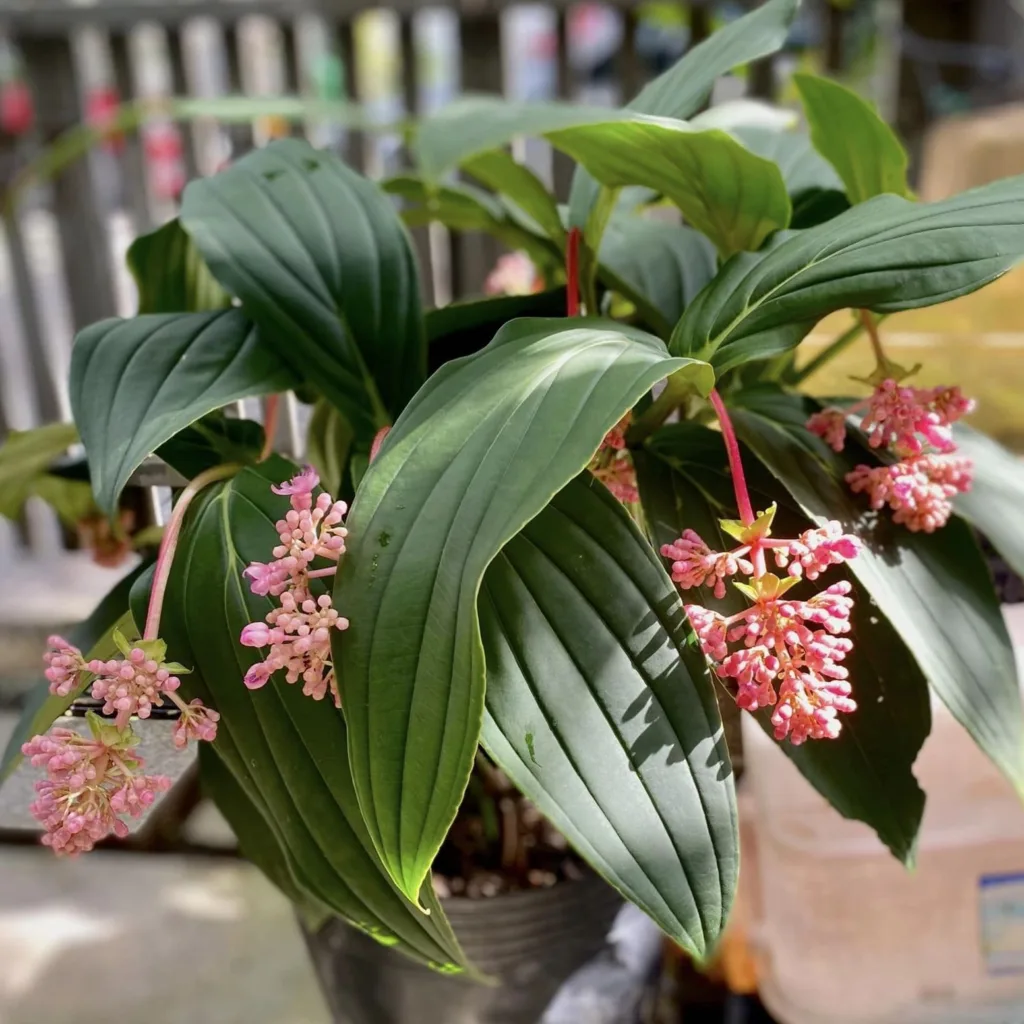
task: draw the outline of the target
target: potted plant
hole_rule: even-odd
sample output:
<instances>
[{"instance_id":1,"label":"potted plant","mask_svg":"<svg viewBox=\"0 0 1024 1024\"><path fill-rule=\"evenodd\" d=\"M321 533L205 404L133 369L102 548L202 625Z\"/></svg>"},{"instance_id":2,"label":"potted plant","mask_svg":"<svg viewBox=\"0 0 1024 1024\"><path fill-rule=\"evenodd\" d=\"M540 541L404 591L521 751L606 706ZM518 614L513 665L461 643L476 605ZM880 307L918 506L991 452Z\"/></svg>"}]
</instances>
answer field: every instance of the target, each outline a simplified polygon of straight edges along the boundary
<instances>
[{"instance_id":1,"label":"potted plant","mask_svg":"<svg viewBox=\"0 0 1024 1024\"><path fill-rule=\"evenodd\" d=\"M909 865L925 800L911 769L929 727L929 686L1019 789L1024 778L1021 707L1011 648L975 530L1019 572L1024 552L1014 521L1021 493L1012 456L959 422L971 404L954 386L927 389L885 355L884 315L965 295L1002 275L1024 254L1024 178L1010 179L930 205L911 198L903 149L868 103L826 79L798 76L809 136L775 109L743 103L698 113L717 75L781 46L798 2L773 0L703 43L621 110L467 98L414 127L416 171L379 186L299 140L282 140L187 188L179 220L136 242L129 256L142 295L139 316L91 325L76 338L69 383L96 505L112 518L131 473L154 451L190 482L179 493L154 561L113 594L75 645L55 638L47 655L47 692L34 702L5 761L8 770L21 750L46 772L34 810L57 853L82 852L146 807L165 784L134 757L133 721L161 703L179 708L175 743L198 745L204 779L251 859L314 921L341 918L408 959L452 975L475 971L458 938L471 930L454 899L438 900L430 872L447 840L509 780L616 892L635 903L698 961L709 957L728 917L738 870L737 815L719 700L754 713L806 776L843 814L864 821ZM394 202L385 191L403 197L402 218L487 229L528 254L551 289L422 311L414 257ZM812 360L816 368L854 342L873 346L876 373L827 405L807 397L800 343L820 318L844 308L855 311L852 327ZM503 148L515 134L542 135L580 164L567 210ZM277 395L292 388L313 404L309 468L272 453ZM85 689L105 704L85 735L50 726ZM222 415L225 404L263 395L267 429ZM644 216L657 203L678 207L687 226ZM325 975L354 977L330 967L315 925L310 940ZM585 903L604 925L612 905L588 889ZM500 996L470 1020L535 1019L497 1015ZM483 187L451 182L458 167Z\"/></svg>"}]
</instances>

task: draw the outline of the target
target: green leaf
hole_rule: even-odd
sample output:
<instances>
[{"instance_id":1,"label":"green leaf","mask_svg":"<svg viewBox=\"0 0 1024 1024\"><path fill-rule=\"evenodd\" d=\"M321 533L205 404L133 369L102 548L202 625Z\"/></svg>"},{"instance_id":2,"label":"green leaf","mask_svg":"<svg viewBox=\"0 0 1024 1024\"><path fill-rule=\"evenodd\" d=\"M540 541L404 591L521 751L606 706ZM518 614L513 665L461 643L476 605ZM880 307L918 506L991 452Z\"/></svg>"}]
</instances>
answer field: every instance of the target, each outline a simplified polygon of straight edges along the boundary
<instances>
[{"instance_id":1,"label":"green leaf","mask_svg":"<svg viewBox=\"0 0 1024 1024\"><path fill-rule=\"evenodd\" d=\"M31 430L10 432L0 449L0 515L10 519L18 518L27 497L34 493L33 486L44 475L54 461L64 454L70 446L78 442L78 431L73 423L52 423Z\"/></svg>"},{"instance_id":2,"label":"green leaf","mask_svg":"<svg viewBox=\"0 0 1024 1024\"><path fill-rule=\"evenodd\" d=\"M775 164L756 155L727 133L717 130L697 131L684 122L635 114L632 119L573 126L544 133L553 145L572 156L603 185L613 188L638 184L658 191L678 206L689 224L709 237L723 257L744 249L756 250L772 232L787 227L792 210L781 172Z\"/></svg>"},{"instance_id":3,"label":"green leaf","mask_svg":"<svg viewBox=\"0 0 1024 1024\"><path fill-rule=\"evenodd\" d=\"M564 246L565 232L556 203L546 187L528 167L516 161L507 150L499 148L484 152L464 162L463 169L492 192L500 193L533 219L560 249Z\"/></svg>"},{"instance_id":4,"label":"green leaf","mask_svg":"<svg viewBox=\"0 0 1024 1024\"><path fill-rule=\"evenodd\" d=\"M218 283L202 259L190 237L183 229L177 218L153 232L136 239L127 250L126 261L139 290L139 314L212 311L231 305L231 297Z\"/></svg>"},{"instance_id":5,"label":"green leaf","mask_svg":"<svg viewBox=\"0 0 1024 1024\"><path fill-rule=\"evenodd\" d=\"M292 873L286 853L276 839L268 810L250 798L245 789L236 779L210 743L198 743L198 749L201 783L204 792L216 804L238 840L242 855L259 869L289 900L315 928L332 916L330 909L304 892Z\"/></svg>"},{"instance_id":6,"label":"green leaf","mask_svg":"<svg viewBox=\"0 0 1024 1024\"><path fill-rule=\"evenodd\" d=\"M264 433L262 425L252 420L229 418L219 410L203 417L176 434L157 449L156 454L187 480L210 468L225 463L249 464L258 461L263 449Z\"/></svg>"},{"instance_id":7,"label":"green leaf","mask_svg":"<svg viewBox=\"0 0 1024 1024\"><path fill-rule=\"evenodd\" d=\"M854 648L845 661L858 705L857 711L844 717L842 733L836 741L811 741L796 747L786 741L779 746L811 784L844 816L867 823L900 861L912 864L926 798L911 770L930 728L929 689L922 673L888 620L877 612L866 592L856 589L853 616ZM677 539L685 528L693 529L718 551L731 546L718 521L736 511L721 434L688 422L663 428L648 441L648 452L634 453L645 516L657 546ZM747 452L744 459L755 504L761 509L781 497L776 534L793 537L811 524ZM733 615L747 603L731 592L720 602L706 589L686 593L683 598ZM757 716L760 725L771 735L769 710ZM828 583L844 577L840 570L831 570Z\"/></svg>"},{"instance_id":8,"label":"green leaf","mask_svg":"<svg viewBox=\"0 0 1024 1024\"><path fill-rule=\"evenodd\" d=\"M800 0L770 0L748 14L716 32L684 55L677 63L648 84L628 105L628 109L645 114L682 119L690 118L707 100L717 79L734 68L774 53L784 45L792 22L800 6ZM578 170L573 182L570 198L570 224L583 228L597 194L597 187L585 172Z\"/></svg>"},{"instance_id":9,"label":"green leaf","mask_svg":"<svg viewBox=\"0 0 1024 1024\"><path fill-rule=\"evenodd\" d=\"M851 90L831 80L798 72L793 78L804 106L814 146L835 168L845 185L850 202L857 204L879 195L889 193L904 197L911 197L907 176L908 156L895 133L879 115L874 106Z\"/></svg>"},{"instance_id":10,"label":"green leaf","mask_svg":"<svg viewBox=\"0 0 1024 1024\"><path fill-rule=\"evenodd\" d=\"M256 692L247 690L241 679L260 655L237 642L245 623L262 619L274 603L250 593L241 574L249 561L264 560L278 539L274 524L288 506L287 500L271 493L271 485L289 477L295 468L277 456L202 490L187 514L167 592L160 630L172 656L194 667L194 674L183 679L181 693L189 699L199 697L222 714L214 747L252 802L266 809L266 820L301 891L380 940L424 962L455 969L465 962L428 881L421 896L431 913L424 914L402 897L377 860L357 806L349 771L345 718L330 702L316 702L278 676ZM142 606L148 592L148 581L141 581L133 595L133 605Z\"/></svg>"},{"instance_id":11,"label":"green leaf","mask_svg":"<svg viewBox=\"0 0 1024 1024\"><path fill-rule=\"evenodd\" d=\"M457 231L480 231L492 235L514 250L523 249L536 260L547 263L559 257L555 245L541 235L528 230L510 215L504 206L493 196L473 186L462 184L436 185L413 175L401 175L387 179L381 186L386 192L402 197L407 203L402 212L402 218L408 226L415 227L437 222Z\"/></svg>"},{"instance_id":12,"label":"green leaf","mask_svg":"<svg viewBox=\"0 0 1024 1024\"><path fill-rule=\"evenodd\" d=\"M605 281L612 287L612 279L627 295L640 301L659 333L667 335L686 307L716 273L717 263L714 249L704 236L692 229L660 220L628 214L612 215L602 237L599 257L600 265L614 277Z\"/></svg>"},{"instance_id":13,"label":"green leaf","mask_svg":"<svg viewBox=\"0 0 1024 1024\"><path fill-rule=\"evenodd\" d=\"M352 428L340 411L324 399L319 399L315 405L307 430L306 446L307 460L316 469L326 490L333 495L338 496L348 462L353 436Z\"/></svg>"},{"instance_id":14,"label":"green leaf","mask_svg":"<svg viewBox=\"0 0 1024 1024\"><path fill-rule=\"evenodd\" d=\"M850 209L850 204L844 192L832 189L823 189L812 188L803 191L793 196L793 213L790 228L801 230L817 226L831 220Z\"/></svg>"},{"instance_id":15,"label":"green leaf","mask_svg":"<svg viewBox=\"0 0 1024 1024\"><path fill-rule=\"evenodd\" d=\"M666 572L624 509L588 473L570 482L496 557L484 576L478 607L487 671L486 714L481 741L501 767L605 879L646 912L674 940L700 959L709 954L727 919L735 887L739 852L732 772L713 690L701 655L686 644L688 628L681 601Z\"/></svg>"},{"instance_id":16,"label":"green leaf","mask_svg":"<svg viewBox=\"0 0 1024 1024\"><path fill-rule=\"evenodd\" d=\"M974 461L974 479L971 491L954 498L956 512L975 526L999 552L1011 568L1019 575L1024 576L1024 538L1020 526L1021 511L1024 507L1024 465L1020 458L980 432L960 424L955 427L955 439L963 455Z\"/></svg>"},{"instance_id":17,"label":"green leaf","mask_svg":"<svg viewBox=\"0 0 1024 1024\"><path fill-rule=\"evenodd\" d=\"M508 144L519 135L539 137L555 129L582 124L629 118L629 113L609 108L562 103L510 101L498 96L473 95L459 98L420 122L413 139L412 146L418 169L426 180L437 182L448 172L464 164L473 158Z\"/></svg>"},{"instance_id":18,"label":"green leaf","mask_svg":"<svg viewBox=\"0 0 1024 1024\"><path fill-rule=\"evenodd\" d=\"M286 138L246 156L225 171L187 186L180 219L218 280L241 300L242 306L293 368L343 410L363 443L397 414L425 379L425 355L418 276L411 245L390 198L330 153L316 151L305 142Z\"/></svg>"},{"instance_id":19,"label":"green leaf","mask_svg":"<svg viewBox=\"0 0 1024 1024\"><path fill-rule=\"evenodd\" d=\"M70 479L53 474L43 474L28 483L28 493L41 499L51 506L63 524L72 528L84 520L99 514L99 510L95 502L91 486L88 482Z\"/></svg>"},{"instance_id":20,"label":"green leaf","mask_svg":"<svg viewBox=\"0 0 1024 1024\"><path fill-rule=\"evenodd\" d=\"M335 652L349 727L354 784L376 849L403 892L414 899L460 804L475 754L483 712L484 668L476 612L476 593L486 567L502 547L589 461L605 434L653 384L674 371L686 370L705 394L713 382L706 366L670 360L660 340L612 321L518 319L506 325L482 352L444 366L432 376L400 418L360 484L347 521L351 542L336 579L335 607L360 610Z\"/></svg>"},{"instance_id":21,"label":"green leaf","mask_svg":"<svg viewBox=\"0 0 1024 1024\"><path fill-rule=\"evenodd\" d=\"M71 629L65 637L69 642L83 651L87 659L107 659L115 655L117 650L113 637L115 629L132 631L134 624L129 608L129 595L133 584L146 569L148 562L135 569L113 587L88 618ZM78 689L63 697L50 694L48 681L43 677L27 694L21 715L8 740L0 765L0 781L6 779L21 761L21 745L36 735L45 733L56 720L63 715L77 697L87 688L93 677L85 673Z\"/></svg>"},{"instance_id":22,"label":"green leaf","mask_svg":"<svg viewBox=\"0 0 1024 1024\"><path fill-rule=\"evenodd\" d=\"M708 360L720 368L727 359L735 365L735 354L728 350L779 329L787 336L773 354L795 346L807 332L792 325L809 324L840 308L861 308L883 313L934 305L974 291L1002 275L1024 256L1024 177L1011 178L932 204L912 203L894 196L877 197L815 228L782 237L764 253L735 255L688 308L674 330L670 347L674 353Z\"/></svg>"},{"instance_id":23,"label":"green leaf","mask_svg":"<svg viewBox=\"0 0 1024 1024\"><path fill-rule=\"evenodd\" d=\"M777 164L781 172L789 194L793 196L810 189L836 190L843 187L842 182L834 168L814 149L810 138L805 132L786 130L776 130L760 126L738 126L731 131L746 147L756 154Z\"/></svg>"},{"instance_id":24,"label":"green leaf","mask_svg":"<svg viewBox=\"0 0 1024 1024\"><path fill-rule=\"evenodd\" d=\"M71 360L70 393L72 408L87 453L93 489L101 508L113 515L119 495L134 470L152 452L186 426L233 400L287 390L297 378L243 313L235 309L213 313L145 315L128 320L107 319L82 330L76 338Z\"/></svg>"},{"instance_id":25,"label":"green leaf","mask_svg":"<svg viewBox=\"0 0 1024 1024\"><path fill-rule=\"evenodd\" d=\"M806 514L819 523L834 518L863 541L864 550L849 566L907 645L933 689L988 756L1019 790L1024 790L1024 724L1013 650L985 562L967 524L955 517L934 535L914 533L893 524L888 514L871 512L862 498L850 492L842 478L858 462L872 459L866 450L834 453L803 427L815 404L767 389L745 393L735 399L734 418L737 433L763 463L781 481Z\"/></svg>"}]
</instances>

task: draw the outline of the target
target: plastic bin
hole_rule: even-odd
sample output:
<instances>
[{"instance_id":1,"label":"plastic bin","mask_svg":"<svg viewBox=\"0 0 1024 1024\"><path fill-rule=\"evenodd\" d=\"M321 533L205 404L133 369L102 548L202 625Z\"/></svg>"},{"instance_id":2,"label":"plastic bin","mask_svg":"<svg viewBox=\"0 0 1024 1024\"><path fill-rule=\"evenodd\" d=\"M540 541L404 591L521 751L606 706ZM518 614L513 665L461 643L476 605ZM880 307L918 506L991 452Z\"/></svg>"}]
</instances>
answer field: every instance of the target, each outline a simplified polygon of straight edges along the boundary
<instances>
[{"instance_id":1,"label":"plastic bin","mask_svg":"<svg viewBox=\"0 0 1024 1024\"><path fill-rule=\"evenodd\" d=\"M928 797L914 874L906 872L865 825L845 820L811 789L784 755L748 716L744 716L745 798L754 840L744 848L745 868L757 874L745 891L757 904L751 908L762 999L782 1024L1024 1024L1024 808L1010 785L941 706L933 705L933 728L914 769Z\"/></svg>"}]
</instances>

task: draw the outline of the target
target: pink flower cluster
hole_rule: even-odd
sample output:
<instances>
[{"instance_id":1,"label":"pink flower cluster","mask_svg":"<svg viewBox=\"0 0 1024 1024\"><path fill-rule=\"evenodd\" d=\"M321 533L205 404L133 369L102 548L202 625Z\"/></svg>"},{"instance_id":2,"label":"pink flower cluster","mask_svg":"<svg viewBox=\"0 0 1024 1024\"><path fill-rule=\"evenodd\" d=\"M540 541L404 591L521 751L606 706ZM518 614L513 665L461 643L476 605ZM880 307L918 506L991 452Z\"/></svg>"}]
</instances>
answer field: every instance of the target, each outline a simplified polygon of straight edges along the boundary
<instances>
[{"instance_id":1,"label":"pink flower cluster","mask_svg":"<svg viewBox=\"0 0 1024 1024\"><path fill-rule=\"evenodd\" d=\"M860 425L873 448L887 448L898 459L894 464L877 466L859 465L845 477L854 493L866 493L874 510L888 506L894 513L894 521L913 531L932 532L946 524L952 512L951 497L971 489L973 465L969 459L952 456L957 447L950 427L974 408L974 402L963 395L957 386L921 389L905 386L890 376L878 384L870 397L844 410L831 407L809 417L807 427L836 451L842 451L846 442L848 416L862 413Z\"/></svg>"},{"instance_id":2,"label":"pink flower cluster","mask_svg":"<svg viewBox=\"0 0 1024 1024\"><path fill-rule=\"evenodd\" d=\"M91 713L88 717L92 738L64 728L54 728L46 735L37 736L23 745L22 751L35 767L46 767L47 777L36 784L37 797L29 810L47 831L41 840L58 854L72 856L91 850L96 842L112 834L123 838L129 832L124 815L139 817L154 801L157 794L170 788L170 778L143 774L144 762L133 750L139 739L128 728L120 729Z\"/></svg>"},{"instance_id":3,"label":"pink flower cluster","mask_svg":"<svg viewBox=\"0 0 1024 1024\"><path fill-rule=\"evenodd\" d=\"M484 290L487 295L501 295L518 296L531 294L544 290L544 281L530 257L522 250L500 256L485 281Z\"/></svg>"},{"instance_id":4,"label":"pink flower cluster","mask_svg":"<svg viewBox=\"0 0 1024 1024\"><path fill-rule=\"evenodd\" d=\"M602 441L589 466L591 473L604 484L616 499L624 504L634 504L640 501L632 458L627 449L625 435L631 423L631 412L627 412L606 435Z\"/></svg>"},{"instance_id":5,"label":"pink flower cluster","mask_svg":"<svg viewBox=\"0 0 1024 1024\"><path fill-rule=\"evenodd\" d=\"M740 540L739 546L727 552L713 552L693 529L660 551L671 563L672 579L684 590L710 585L716 598L725 597L725 578L743 574L749 582L734 584L753 603L732 617L696 604L685 607L702 649L719 676L736 681L736 704L749 712L772 705L776 738L799 744L808 739L837 738L842 728L837 714L856 710L842 661L853 646L846 636L852 604L850 583L840 582L803 601L785 595L805 577L812 581L829 568L855 558L861 545L855 537L844 534L836 521L789 540L770 538L774 507L746 526L723 520L722 527ZM788 570L783 579L764 570L765 552L772 552L777 565Z\"/></svg>"},{"instance_id":6,"label":"pink flower cluster","mask_svg":"<svg viewBox=\"0 0 1024 1024\"><path fill-rule=\"evenodd\" d=\"M303 680L303 693L320 701L330 691L337 706L341 703L331 658L331 638L333 631L346 629L350 623L334 609L329 595L312 595L311 580L334 574L348 534L342 522L348 507L323 492L314 501L313 492L320 479L309 466L290 481L271 489L277 494L290 496L291 509L276 525L280 542L273 550L274 562L252 564L244 571L254 594L280 598L280 606L272 609L263 622L247 624L239 639L244 646L270 650L265 659L253 665L245 675L244 684L252 690L264 686L275 672L283 671L289 684ZM317 559L335 563L319 569L313 567Z\"/></svg>"}]
</instances>

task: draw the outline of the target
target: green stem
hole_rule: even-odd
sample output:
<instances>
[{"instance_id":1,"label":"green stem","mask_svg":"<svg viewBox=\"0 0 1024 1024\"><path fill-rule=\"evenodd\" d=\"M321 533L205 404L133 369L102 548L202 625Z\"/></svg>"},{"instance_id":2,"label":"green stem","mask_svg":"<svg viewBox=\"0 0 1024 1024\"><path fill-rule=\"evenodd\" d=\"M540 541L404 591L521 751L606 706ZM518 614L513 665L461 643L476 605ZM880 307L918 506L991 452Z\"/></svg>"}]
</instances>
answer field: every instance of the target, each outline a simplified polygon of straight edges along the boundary
<instances>
[{"instance_id":1,"label":"green stem","mask_svg":"<svg viewBox=\"0 0 1024 1024\"><path fill-rule=\"evenodd\" d=\"M818 355L800 369L796 370L787 377L787 383L795 386L801 383L820 369L845 350L860 337L864 330L863 323L857 322L823 349Z\"/></svg>"},{"instance_id":2,"label":"green stem","mask_svg":"<svg viewBox=\"0 0 1024 1024\"><path fill-rule=\"evenodd\" d=\"M632 445L639 444L659 428L673 411L678 408L692 390L692 384L673 375L669 376L661 393L651 404L642 415L637 418L627 432L627 442Z\"/></svg>"}]
</instances>

